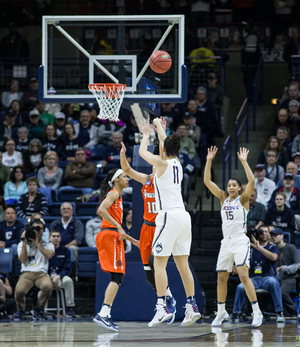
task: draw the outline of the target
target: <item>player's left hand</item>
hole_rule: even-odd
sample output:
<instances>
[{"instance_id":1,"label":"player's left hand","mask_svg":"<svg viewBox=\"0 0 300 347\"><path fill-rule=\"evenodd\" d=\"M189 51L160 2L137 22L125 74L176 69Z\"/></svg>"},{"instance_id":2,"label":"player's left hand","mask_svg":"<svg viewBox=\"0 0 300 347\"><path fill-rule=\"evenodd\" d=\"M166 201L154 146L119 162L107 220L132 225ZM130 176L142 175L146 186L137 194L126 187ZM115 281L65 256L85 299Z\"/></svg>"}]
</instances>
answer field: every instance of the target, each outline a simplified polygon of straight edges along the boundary
<instances>
[{"instance_id":1,"label":"player's left hand","mask_svg":"<svg viewBox=\"0 0 300 347\"><path fill-rule=\"evenodd\" d=\"M145 119L145 117L141 122L140 127L140 131L144 134L142 135L147 135L149 136L151 132L152 126L150 124L149 119Z\"/></svg>"},{"instance_id":2,"label":"player's left hand","mask_svg":"<svg viewBox=\"0 0 300 347\"><path fill-rule=\"evenodd\" d=\"M247 150L247 149L243 147L244 148L240 148L240 152L237 153L238 157L241 162L244 161L246 162L247 161L247 157L249 152L249 150Z\"/></svg>"}]
</instances>

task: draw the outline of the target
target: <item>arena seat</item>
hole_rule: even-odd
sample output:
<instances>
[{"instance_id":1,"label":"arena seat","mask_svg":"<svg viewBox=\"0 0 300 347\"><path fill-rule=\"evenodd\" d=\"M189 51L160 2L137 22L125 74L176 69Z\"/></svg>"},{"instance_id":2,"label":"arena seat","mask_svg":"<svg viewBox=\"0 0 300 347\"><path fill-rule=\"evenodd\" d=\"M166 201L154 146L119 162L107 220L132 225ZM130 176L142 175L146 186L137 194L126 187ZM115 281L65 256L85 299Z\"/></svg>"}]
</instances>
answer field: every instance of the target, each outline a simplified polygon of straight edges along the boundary
<instances>
[{"instance_id":1,"label":"arena seat","mask_svg":"<svg viewBox=\"0 0 300 347\"><path fill-rule=\"evenodd\" d=\"M0 268L2 272L6 274L12 272L13 270L13 257L14 259L13 250L10 248L0 248Z\"/></svg>"},{"instance_id":2,"label":"arena seat","mask_svg":"<svg viewBox=\"0 0 300 347\"><path fill-rule=\"evenodd\" d=\"M96 270L98 259L98 252L96 248L90 247L79 247L78 251L77 262L77 275L80 277L91 278L95 278L96 276Z\"/></svg>"},{"instance_id":3,"label":"arena seat","mask_svg":"<svg viewBox=\"0 0 300 347\"><path fill-rule=\"evenodd\" d=\"M75 202L77 197L81 196L85 194L83 189L77 188L79 189L73 189L63 188L63 186L60 190L60 201L67 202L73 201Z\"/></svg>"},{"instance_id":4,"label":"arena seat","mask_svg":"<svg viewBox=\"0 0 300 347\"><path fill-rule=\"evenodd\" d=\"M78 215L81 216L95 216L96 214L97 209L99 204L98 202L83 202L85 203L81 203L78 207Z\"/></svg>"},{"instance_id":5,"label":"arena seat","mask_svg":"<svg viewBox=\"0 0 300 347\"><path fill-rule=\"evenodd\" d=\"M290 232L283 232L284 237L284 241L285 243L289 243L290 245L291 241L291 236Z\"/></svg>"},{"instance_id":6,"label":"arena seat","mask_svg":"<svg viewBox=\"0 0 300 347\"><path fill-rule=\"evenodd\" d=\"M51 217L53 216L61 216L60 209L61 206L63 202L54 202L49 208L49 215L50 213ZM76 203L74 202L68 202L72 205L73 209L73 214L76 215ZM45 218L44 219L46 222Z\"/></svg>"}]
</instances>

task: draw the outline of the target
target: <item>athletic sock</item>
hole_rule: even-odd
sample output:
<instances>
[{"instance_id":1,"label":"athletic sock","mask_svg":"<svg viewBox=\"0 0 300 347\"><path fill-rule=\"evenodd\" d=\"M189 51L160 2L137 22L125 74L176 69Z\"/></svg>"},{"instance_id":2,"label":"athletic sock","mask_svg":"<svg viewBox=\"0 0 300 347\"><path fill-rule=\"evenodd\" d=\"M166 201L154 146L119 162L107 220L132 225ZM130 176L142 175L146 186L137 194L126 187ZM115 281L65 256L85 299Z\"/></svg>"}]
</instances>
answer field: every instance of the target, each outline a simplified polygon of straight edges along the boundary
<instances>
[{"instance_id":1,"label":"athletic sock","mask_svg":"<svg viewBox=\"0 0 300 347\"><path fill-rule=\"evenodd\" d=\"M165 305L166 300L166 296L160 296L162 297L158 297L157 300L157 304L161 305Z\"/></svg>"},{"instance_id":2,"label":"athletic sock","mask_svg":"<svg viewBox=\"0 0 300 347\"><path fill-rule=\"evenodd\" d=\"M172 294L169 287L167 287L166 292L166 296L172 297Z\"/></svg>"},{"instance_id":3,"label":"athletic sock","mask_svg":"<svg viewBox=\"0 0 300 347\"><path fill-rule=\"evenodd\" d=\"M251 302L251 304L253 312L254 313L260 312L260 309L257 301L253 301L255 302Z\"/></svg>"},{"instance_id":4,"label":"athletic sock","mask_svg":"<svg viewBox=\"0 0 300 347\"><path fill-rule=\"evenodd\" d=\"M111 309L111 305L108 305L103 303L103 304L99 313L99 316L103 317L107 317L109 318L112 316L110 315Z\"/></svg>"},{"instance_id":5,"label":"athletic sock","mask_svg":"<svg viewBox=\"0 0 300 347\"><path fill-rule=\"evenodd\" d=\"M193 296L189 296L187 299L187 303L190 304L194 304L195 302L195 297Z\"/></svg>"},{"instance_id":6,"label":"athletic sock","mask_svg":"<svg viewBox=\"0 0 300 347\"><path fill-rule=\"evenodd\" d=\"M219 314L223 314L225 311L225 303L222 303L218 302L217 306L218 308L217 313Z\"/></svg>"}]
</instances>

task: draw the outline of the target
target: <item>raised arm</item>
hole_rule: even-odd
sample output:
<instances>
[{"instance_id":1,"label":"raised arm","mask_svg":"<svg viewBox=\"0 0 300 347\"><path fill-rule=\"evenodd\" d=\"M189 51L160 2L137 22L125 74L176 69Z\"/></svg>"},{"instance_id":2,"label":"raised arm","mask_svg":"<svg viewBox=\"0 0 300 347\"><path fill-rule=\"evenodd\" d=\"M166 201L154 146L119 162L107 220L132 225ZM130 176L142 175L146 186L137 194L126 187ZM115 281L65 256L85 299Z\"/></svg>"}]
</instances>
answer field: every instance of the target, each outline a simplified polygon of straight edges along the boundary
<instances>
[{"instance_id":1,"label":"raised arm","mask_svg":"<svg viewBox=\"0 0 300 347\"><path fill-rule=\"evenodd\" d=\"M139 172L133 169L128 162L125 155L126 151L126 148L123 142L121 142L122 147L120 151L120 161L121 167L125 174L144 185L146 182L150 180L150 179L149 175L142 173Z\"/></svg>"},{"instance_id":2,"label":"raised arm","mask_svg":"<svg viewBox=\"0 0 300 347\"><path fill-rule=\"evenodd\" d=\"M140 126L140 129L143 134L143 138L140 147L139 152L140 156L150 164L154 166L156 166L155 167L158 173L161 169L163 173L166 169L168 165L166 161L161 158L160 156L154 155L152 153L148 151L147 147L149 138L151 131L151 127L149 123L149 120L143 119Z\"/></svg>"},{"instance_id":3,"label":"raised arm","mask_svg":"<svg viewBox=\"0 0 300 347\"><path fill-rule=\"evenodd\" d=\"M166 131L166 122L162 117L160 118L155 118L153 121L154 128L158 135L158 139L162 144L166 137L165 129Z\"/></svg>"},{"instance_id":4,"label":"raised arm","mask_svg":"<svg viewBox=\"0 0 300 347\"><path fill-rule=\"evenodd\" d=\"M240 148L240 152L236 154L238 154L239 159L241 162L244 168L247 178L248 182L245 191L241 194L240 201L243 206L248 210L249 208L249 201L254 189L255 182L255 178L251 169L248 164L247 159L249 151L247 149L243 147L244 148Z\"/></svg>"},{"instance_id":5,"label":"raised arm","mask_svg":"<svg viewBox=\"0 0 300 347\"><path fill-rule=\"evenodd\" d=\"M204 183L206 186L211 192L215 196L220 199L221 204L221 206L228 195L225 191L221 190L211 179L211 167L212 161L217 153L218 149L215 145L214 147L208 148L208 151L204 173Z\"/></svg>"}]
</instances>

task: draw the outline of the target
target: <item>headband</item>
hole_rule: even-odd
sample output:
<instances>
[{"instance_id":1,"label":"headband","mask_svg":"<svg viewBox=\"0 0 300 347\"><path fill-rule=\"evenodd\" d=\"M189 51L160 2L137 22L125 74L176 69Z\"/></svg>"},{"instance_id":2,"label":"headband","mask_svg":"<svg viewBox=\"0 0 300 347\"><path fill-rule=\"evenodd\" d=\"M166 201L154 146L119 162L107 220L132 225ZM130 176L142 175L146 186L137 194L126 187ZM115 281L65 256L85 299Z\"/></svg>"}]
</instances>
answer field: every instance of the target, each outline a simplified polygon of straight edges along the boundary
<instances>
[{"instance_id":1,"label":"headband","mask_svg":"<svg viewBox=\"0 0 300 347\"><path fill-rule=\"evenodd\" d=\"M113 186L113 181L120 176L123 172L123 171L122 169L118 169L114 174L111 179L112 180L108 181L109 186L112 188Z\"/></svg>"}]
</instances>

